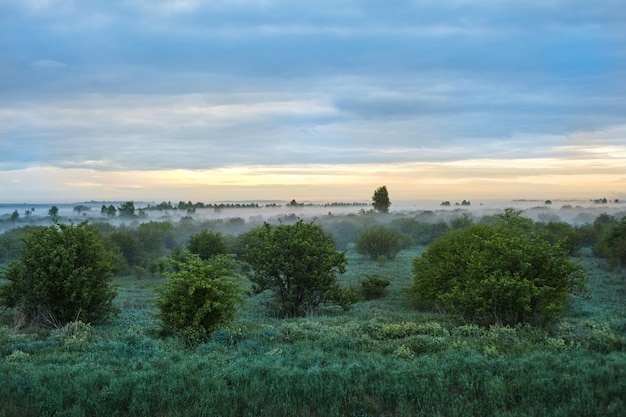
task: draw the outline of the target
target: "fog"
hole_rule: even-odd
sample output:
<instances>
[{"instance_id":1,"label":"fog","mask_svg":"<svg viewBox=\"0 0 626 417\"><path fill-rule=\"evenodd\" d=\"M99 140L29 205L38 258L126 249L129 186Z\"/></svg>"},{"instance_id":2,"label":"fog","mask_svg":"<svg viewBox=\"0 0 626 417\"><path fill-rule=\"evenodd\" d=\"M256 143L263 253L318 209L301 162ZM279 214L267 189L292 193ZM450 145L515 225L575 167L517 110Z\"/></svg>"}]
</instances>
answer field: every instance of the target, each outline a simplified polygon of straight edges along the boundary
<instances>
[{"instance_id":1,"label":"fog","mask_svg":"<svg viewBox=\"0 0 626 417\"><path fill-rule=\"evenodd\" d=\"M298 218L310 221L317 219L323 221L366 214L373 209L368 202L345 203L303 202L293 206L286 201L274 201L270 202L217 202L212 205L246 205L246 207L206 208L198 208L194 210L176 209L159 210L151 209L156 203L134 202L136 216L131 217L107 216L101 213L102 204L119 208L122 202L91 202L52 204L0 204L0 232L16 227L31 225L45 225L52 224L52 219L47 213L54 204L59 210L57 216L59 222L80 222L86 220L93 223L105 222L115 226L124 225L131 226L150 221L166 221L177 223L183 220L197 222L229 223L246 224L246 229L267 221L271 223L290 222ZM389 215L376 217L375 222L384 224L400 217L413 217L425 222L448 222L453 219L464 215L470 217L476 222L484 217L502 213L505 208L512 208L523 211L523 216L538 222L560 221L575 225L580 225L593 222L597 216L604 213L620 217L626 214L626 202L611 200L554 200L550 202L545 200L488 200L464 202L450 201L448 205L442 205L442 201L406 201L392 202ZM17 220L10 218L16 210L19 216Z\"/></svg>"}]
</instances>

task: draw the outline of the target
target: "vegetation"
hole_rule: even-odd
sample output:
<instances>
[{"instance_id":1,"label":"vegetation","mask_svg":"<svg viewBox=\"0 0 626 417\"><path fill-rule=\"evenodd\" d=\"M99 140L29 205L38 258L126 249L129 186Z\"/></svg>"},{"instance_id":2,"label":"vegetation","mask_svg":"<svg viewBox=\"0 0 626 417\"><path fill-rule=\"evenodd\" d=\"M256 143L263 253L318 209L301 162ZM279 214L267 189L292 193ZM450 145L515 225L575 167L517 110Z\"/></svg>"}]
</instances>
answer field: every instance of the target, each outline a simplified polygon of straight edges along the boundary
<instances>
[{"instance_id":1,"label":"vegetation","mask_svg":"<svg viewBox=\"0 0 626 417\"><path fill-rule=\"evenodd\" d=\"M360 233L356 241L355 246L356 252L371 260L379 260L382 256L385 259L393 259L401 249L408 247L410 242L410 237L394 229L383 226L369 228Z\"/></svg>"},{"instance_id":2,"label":"vegetation","mask_svg":"<svg viewBox=\"0 0 626 417\"><path fill-rule=\"evenodd\" d=\"M618 221L615 221L611 226L603 228L601 237L596 247L596 253L608 260L610 264L619 268L624 268L626 265L626 215Z\"/></svg>"},{"instance_id":3,"label":"vegetation","mask_svg":"<svg viewBox=\"0 0 626 417\"><path fill-rule=\"evenodd\" d=\"M326 303L335 303L349 308L350 301L345 298L346 294L340 289L337 280L337 273L344 273L346 260L343 253L337 252L333 240L317 225L299 220L295 224L273 226L266 223L254 232L252 241L246 249L245 260L251 265L253 270L249 275L254 290L257 294L269 289L273 293L281 313L288 317L310 315L318 305Z\"/></svg>"},{"instance_id":4,"label":"vegetation","mask_svg":"<svg viewBox=\"0 0 626 417\"><path fill-rule=\"evenodd\" d=\"M157 289L158 296L154 303L160 310L156 317L161 319L165 326L181 332L186 336L194 339L201 338L233 318L236 313L236 303L241 302L241 286L235 281L234 264L232 257L221 255L214 256L208 261L203 261L199 255L188 253L183 261L170 260L174 265L176 272L166 273L168 279L166 283Z\"/></svg>"},{"instance_id":5,"label":"vegetation","mask_svg":"<svg viewBox=\"0 0 626 417\"><path fill-rule=\"evenodd\" d=\"M374 193L372 198L374 210L380 213L389 213L389 208L391 204L386 186L382 186L377 188Z\"/></svg>"},{"instance_id":6,"label":"vegetation","mask_svg":"<svg viewBox=\"0 0 626 417\"><path fill-rule=\"evenodd\" d=\"M206 230L204 230L190 237L186 248L192 253L199 255L201 259L206 260L220 254L225 254L227 250L226 245L220 232L213 232Z\"/></svg>"},{"instance_id":7,"label":"vegetation","mask_svg":"<svg viewBox=\"0 0 626 417\"><path fill-rule=\"evenodd\" d=\"M246 297L245 303L235 303L235 316L199 332L180 330L158 318L162 311L155 303L174 276L196 263L200 269L224 260L223 280L246 287L254 284L238 278L232 270L249 271L221 255L206 262L186 252L190 237L206 230L221 233L228 251L243 259L245 251L259 244L258 235L264 224L260 218L221 217L208 220L196 212L176 220L162 211L160 221L98 217L96 223L89 225L108 247L115 249L121 266L113 280L120 291L113 301L120 314L94 326L77 319L57 329L35 326L17 327L15 309L0 310L0 416L82 415L237 416L452 416L483 415L508 417L585 415L621 417L626 414L626 309L624 304L625 278L623 269L609 267L598 246L620 222L621 216L588 214L566 227L553 215L536 222L515 210L479 218L469 209L448 209L379 215L375 213L319 216L314 223L342 244L345 271L340 277L343 294L354 303L346 313L333 304L320 304L306 317L282 317L266 307L277 300L271 290ZM528 239L570 252L587 276L586 292L569 294L561 315L545 327L529 324L480 326L444 311L419 311L407 302L406 290L414 285L413 261L435 245L425 246L454 228L454 234L482 227L509 230L523 242ZM371 263L356 252L354 243L361 231L381 225L412 236L412 244L384 263ZM0 263L23 256L25 245L21 238L42 227L24 216L14 225L8 213L1 221L12 228L0 234ZM112 237L121 231L136 242L133 265L127 265ZM276 227L298 224L298 219L290 215L267 219ZM381 296L365 297L365 286L383 287ZM189 292L173 291L187 301L181 305L193 305ZM194 286L199 273L182 273ZM577 242L575 251L569 250L569 235ZM214 292L196 298L206 302ZM354 290L364 295L355 303ZM461 219L468 212L472 222ZM198 281L199 294L205 281ZM11 283L0 279L0 286Z\"/></svg>"},{"instance_id":8,"label":"vegetation","mask_svg":"<svg viewBox=\"0 0 626 417\"><path fill-rule=\"evenodd\" d=\"M377 275L366 275L365 279L361 283L363 295L365 299L370 300L381 297L384 295L386 288L390 285L390 281L388 279L381 277Z\"/></svg>"},{"instance_id":9,"label":"vegetation","mask_svg":"<svg viewBox=\"0 0 626 417\"><path fill-rule=\"evenodd\" d=\"M441 310L455 313L472 322L482 324L515 325L519 323L545 324L561 314L572 291L582 284L582 270L559 248L536 236L530 236L515 228L510 227L483 225L474 225L445 235L434 242L414 262L415 281L411 293L415 304L422 308Z\"/></svg>"},{"instance_id":10,"label":"vegetation","mask_svg":"<svg viewBox=\"0 0 626 417\"><path fill-rule=\"evenodd\" d=\"M24 322L38 322L45 321L55 326L62 325L70 321L80 319L85 322L101 322L116 310L112 303L116 293L110 282L112 275L112 268L109 254L105 249L96 230L84 223L75 226L62 224L33 230L25 237L20 260L10 263L4 277L10 283L2 288L1 294L5 305L18 311Z\"/></svg>"}]
</instances>

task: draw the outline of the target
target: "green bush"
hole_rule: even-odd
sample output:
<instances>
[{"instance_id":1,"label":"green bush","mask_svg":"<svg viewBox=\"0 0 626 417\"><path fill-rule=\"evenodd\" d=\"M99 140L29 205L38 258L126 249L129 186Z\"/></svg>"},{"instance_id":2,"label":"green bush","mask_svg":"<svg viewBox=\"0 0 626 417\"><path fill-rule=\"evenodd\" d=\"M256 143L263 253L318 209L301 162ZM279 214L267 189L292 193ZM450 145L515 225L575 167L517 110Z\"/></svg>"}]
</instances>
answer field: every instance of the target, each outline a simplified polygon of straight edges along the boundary
<instances>
[{"instance_id":1,"label":"green bush","mask_svg":"<svg viewBox=\"0 0 626 417\"><path fill-rule=\"evenodd\" d=\"M511 325L522 322L541 325L560 315L571 292L576 286L582 284L582 269L572 262L564 251L539 237L525 233L522 229L503 225L474 225L445 235L430 245L422 255L414 260L414 283L409 292L415 304L423 308L441 310L459 314L468 320L484 325L492 324Z\"/></svg>"},{"instance_id":2,"label":"green bush","mask_svg":"<svg viewBox=\"0 0 626 417\"><path fill-rule=\"evenodd\" d=\"M582 246L583 236L579 233L577 229L566 223L562 222L549 222L545 224L538 224L538 232L540 236L550 243L554 245L558 244L562 248L568 252L572 257Z\"/></svg>"},{"instance_id":3,"label":"green bush","mask_svg":"<svg viewBox=\"0 0 626 417\"><path fill-rule=\"evenodd\" d=\"M85 323L102 321L116 310L112 302L117 292L111 284L112 270L110 253L105 249L97 231L85 223L77 225L60 224L32 230L25 238L20 260L11 263L5 274L9 284L3 287L1 293L5 305L17 309L29 321L45 321L55 326L61 326L68 322L80 319Z\"/></svg>"},{"instance_id":4,"label":"green bush","mask_svg":"<svg viewBox=\"0 0 626 417\"><path fill-rule=\"evenodd\" d=\"M130 270L132 266L136 266L141 265L143 257L142 245L138 238L135 230L122 226L107 235L105 244L116 254L115 265L116 269L116 273L121 272L126 272Z\"/></svg>"},{"instance_id":5,"label":"green bush","mask_svg":"<svg viewBox=\"0 0 626 417\"><path fill-rule=\"evenodd\" d=\"M165 274L169 280L162 286L157 289L157 297L154 304L160 309L157 316L161 319L165 326L181 332L186 336L195 337L203 337L218 327L229 321L236 315L236 304L242 301L242 290L237 281L238 277L234 271L234 261L232 257L224 255L213 256L209 261L203 261L198 255L187 253L183 261L171 260L175 265L176 272Z\"/></svg>"},{"instance_id":6,"label":"green bush","mask_svg":"<svg viewBox=\"0 0 626 417\"><path fill-rule=\"evenodd\" d=\"M341 288L337 281L337 274L345 272L346 259L344 254L336 251L335 243L330 236L326 235L320 227L312 223L304 223L300 218L295 224L274 226L266 224L246 234L246 244L245 259L253 269L249 274L255 292L260 293L266 290L272 291L282 313L289 317L311 314L319 304L339 304L345 309L349 307L351 296L346 289Z\"/></svg>"},{"instance_id":7,"label":"green bush","mask_svg":"<svg viewBox=\"0 0 626 417\"><path fill-rule=\"evenodd\" d=\"M369 300L382 297L384 295L386 288L390 285L390 281L386 279L376 275L365 275L366 277L361 283L364 298Z\"/></svg>"},{"instance_id":8,"label":"green bush","mask_svg":"<svg viewBox=\"0 0 626 417\"><path fill-rule=\"evenodd\" d=\"M393 259L399 251L409 246L411 238L395 229L380 226L364 230L357 238L355 246L355 250L361 255L371 260L378 260L382 255L389 259Z\"/></svg>"},{"instance_id":9,"label":"green bush","mask_svg":"<svg viewBox=\"0 0 626 417\"><path fill-rule=\"evenodd\" d=\"M612 265L621 268L626 267L626 215L613 224L605 226L602 236L594 249L595 253L604 258Z\"/></svg>"},{"instance_id":10,"label":"green bush","mask_svg":"<svg viewBox=\"0 0 626 417\"><path fill-rule=\"evenodd\" d=\"M203 230L199 233L191 236L188 243L187 248L190 252L199 255L201 259L206 260L217 255L226 253L226 244L220 232L212 232L207 230Z\"/></svg>"}]
</instances>

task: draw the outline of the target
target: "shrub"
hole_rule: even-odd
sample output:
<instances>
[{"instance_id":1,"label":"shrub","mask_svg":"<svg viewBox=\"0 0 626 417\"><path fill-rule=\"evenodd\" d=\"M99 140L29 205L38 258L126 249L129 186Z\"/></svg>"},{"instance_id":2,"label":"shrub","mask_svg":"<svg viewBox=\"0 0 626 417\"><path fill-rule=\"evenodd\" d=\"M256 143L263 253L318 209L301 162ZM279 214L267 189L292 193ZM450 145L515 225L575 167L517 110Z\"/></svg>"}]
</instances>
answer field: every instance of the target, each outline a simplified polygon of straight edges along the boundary
<instances>
[{"instance_id":1,"label":"shrub","mask_svg":"<svg viewBox=\"0 0 626 417\"><path fill-rule=\"evenodd\" d=\"M181 332L187 336L202 337L233 318L236 312L236 304L242 301L242 289L236 281L238 277L234 272L234 261L232 257L224 255L218 255L205 262L198 255L187 253L183 261L171 260L174 265L176 272L165 274L169 280L162 286L157 289L157 297L154 304L159 308L158 318L168 327Z\"/></svg>"},{"instance_id":2,"label":"shrub","mask_svg":"<svg viewBox=\"0 0 626 417\"><path fill-rule=\"evenodd\" d=\"M201 259L206 260L217 255L226 253L226 245L220 232L212 232L207 230L203 230L199 233L191 236L188 243L187 248L190 252L199 255Z\"/></svg>"},{"instance_id":3,"label":"shrub","mask_svg":"<svg viewBox=\"0 0 626 417\"><path fill-rule=\"evenodd\" d=\"M563 222L547 222L549 223L537 225L540 236L550 243L554 245L558 244L562 248L568 252L572 257L582 246L582 236L575 228L568 224Z\"/></svg>"},{"instance_id":4,"label":"shrub","mask_svg":"<svg viewBox=\"0 0 626 417\"><path fill-rule=\"evenodd\" d=\"M116 310L112 303L116 293L115 289L111 284L112 270L110 253L105 249L96 230L84 222L76 226L61 224L35 229L24 238L24 247L19 261L11 263L4 276L10 283L1 289L5 305L15 308L30 321L46 321L57 326L79 319L86 323L102 321Z\"/></svg>"},{"instance_id":5,"label":"shrub","mask_svg":"<svg viewBox=\"0 0 626 417\"><path fill-rule=\"evenodd\" d=\"M266 223L262 226L246 234L246 242L245 259L252 267L249 277L253 284L253 290L258 293L268 290L272 291L282 313L290 317L310 314L317 306L324 303L341 305L344 309L349 308L351 296L337 283L337 274L345 272L346 259L344 254L336 251L335 243L320 227L312 223L305 223L300 219L294 224L273 226Z\"/></svg>"},{"instance_id":6,"label":"shrub","mask_svg":"<svg viewBox=\"0 0 626 417\"><path fill-rule=\"evenodd\" d=\"M473 223L473 219L469 214L465 213L461 215L461 216L453 218L454 219L450 220L450 225L453 230L456 230L464 228L469 226Z\"/></svg>"},{"instance_id":7,"label":"shrub","mask_svg":"<svg viewBox=\"0 0 626 417\"><path fill-rule=\"evenodd\" d=\"M618 221L611 225L606 226L603 234L594 250L598 255L608 260L611 265L621 268L626 266L626 215Z\"/></svg>"},{"instance_id":8,"label":"shrub","mask_svg":"<svg viewBox=\"0 0 626 417\"><path fill-rule=\"evenodd\" d=\"M143 253L141 243L137 237L135 230L125 227L121 227L106 236L106 243L117 256L116 265L117 272L127 271L131 269L130 267L142 264Z\"/></svg>"},{"instance_id":9,"label":"shrub","mask_svg":"<svg viewBox=\"0 0 626 417\"><path fill-rule=\"evenodd\" d=\"M376 275L365 275L366 277L361 283L364 298L369 300L381 297L384 295L386 288L390 285L390 281L386 279Z\"/></svg>"},{"instance_id":10,"label":"shrub","mask_svg":"<svg viewBox=\"0 0 626 417\"><path fill-rule=\"evenodd\" d=\"M511 325L522 322L541 325L556 317L563 311L570 292L578 285L582 285L582 269L572 262L563 250L536 236L526 234L522 229L503 226L474 225L445 235L430 245L414 262L414 284L409 291L416 305L423 308L438 309L459 314L471 321L484 325L492 324Z\"/></svg>"},{"instance_id":11,"label":"shrub","mask_svg":"<svg viewBox=\"0 0 626 417\"><path fill-rule=\"evenodd\" d=\"M393 259L399 251L409 246L410 242L410 237L397 230L381 226L364 230L357 238L355 246L357 253L372 260L378 260L382 255L389 259Z\"/></svg>"}]
</instances>

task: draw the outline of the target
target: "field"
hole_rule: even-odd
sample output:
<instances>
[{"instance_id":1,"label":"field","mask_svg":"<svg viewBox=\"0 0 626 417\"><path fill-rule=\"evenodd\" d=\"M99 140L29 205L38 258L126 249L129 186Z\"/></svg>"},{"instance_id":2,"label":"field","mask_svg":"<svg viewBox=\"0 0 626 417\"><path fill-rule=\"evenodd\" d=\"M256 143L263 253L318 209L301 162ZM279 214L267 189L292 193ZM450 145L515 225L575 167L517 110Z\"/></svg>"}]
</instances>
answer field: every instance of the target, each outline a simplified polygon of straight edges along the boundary
<instances>
[{"instance_id":1,"label":"field","mask_svg":"<svg viewBox=\"0 0 626 417\"><path fill-rule=\"evenodd\" d=\"M358 288L366 273L379 275L392 281L384 297L356 303L348 313L334 307L324 307L310 317L286 319L274 316L266 307L267 295L248 296L234 321L197 344L163 331L154 317L154 289L166 280L158 274L127 275L115 278L120 291L115 301L122 312L101 327L72 323L60 329L41 329L28 332L14 330L15 322L6 311L0 329L0 416L426 416L626 416L626 276L623 270L611 269L585 249L577 257L588 273L587 291L573 295L563 319L546 330L528 326L483 328L463 322L460 318L416 311L405 299L405 289L412 284L411 262L426 247L417 245L401 252L397 257L382 264L362 259L347 245L348 270L340 279L342 284Z\"/></svg>"}]
</instances>

